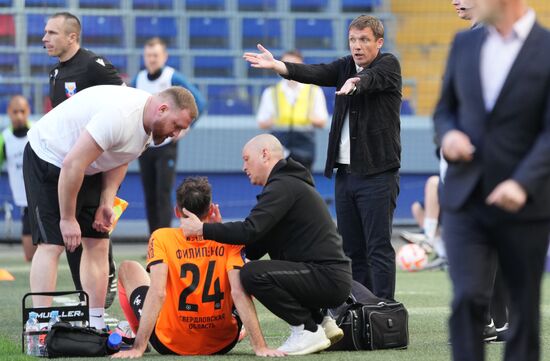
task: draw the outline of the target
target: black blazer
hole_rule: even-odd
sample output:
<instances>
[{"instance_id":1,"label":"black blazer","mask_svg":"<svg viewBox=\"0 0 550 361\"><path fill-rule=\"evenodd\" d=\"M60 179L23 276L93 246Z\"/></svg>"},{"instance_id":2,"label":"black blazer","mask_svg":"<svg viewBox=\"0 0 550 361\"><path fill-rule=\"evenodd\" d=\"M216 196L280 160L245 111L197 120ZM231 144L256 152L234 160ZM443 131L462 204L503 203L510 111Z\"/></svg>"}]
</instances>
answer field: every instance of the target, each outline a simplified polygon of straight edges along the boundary
<instances>
[{"instance_id":1,"label":"black blazer","mask_svg":"<svg viewBox=\"0 0 550 361\"><path fill-rule=\"evenodd\" d=\"M472 195L475 188L480 184L482 197L486 197L501 182L507 179L514 179L524 187L528 194L528 203L515 217L522 219L545 219L550 217L550 32L536 23L528 36L509 73L492 111L486 112L482 93L480 71L480 52L487 33L485 27L457 34L451 48L439 102L436 108L434 119L437 138L440 142L447 131L457 129L467 134L476 148L473 161L466 163L450 163L445 179L440 201L444 209L459 210ZM501 211L503 216L511 215Z\"/></svg>"},{"instance_id":2,"label":"black blazer","mask_svg":"<svg viewBox=\"0 0 550 361\"><path fill-rule=\"evenodd\" d=\"M325 176L331 178L338 154L342 127L348 110L350 115L350 151L351 169L353 173L367 175L379 173L400 167L401 148L400 135L400 119L402 76L399 62L396 57L388 53L380 53L367 68L358 73L351 55L338 59L331 63L311 65L290 63L285 63L289 73L288 78L299 82L334 87L340 89L347 79L356 76L361 78L354 96L336 96L335 104L329 138L325 171Z\"/></svg>"}]
</instances>

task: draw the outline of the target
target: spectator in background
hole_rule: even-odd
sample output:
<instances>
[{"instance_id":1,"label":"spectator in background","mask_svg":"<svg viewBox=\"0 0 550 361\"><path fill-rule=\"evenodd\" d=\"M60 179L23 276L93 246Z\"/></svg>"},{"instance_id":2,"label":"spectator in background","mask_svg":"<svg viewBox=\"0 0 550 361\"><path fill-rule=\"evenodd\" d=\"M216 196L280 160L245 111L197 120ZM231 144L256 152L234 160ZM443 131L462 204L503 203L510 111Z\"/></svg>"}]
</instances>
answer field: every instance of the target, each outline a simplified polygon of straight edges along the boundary
<instances>
[{"instance_id":1,"label":"spectator in background","mask_svg":"<svg viewBox=\"0 0 550 361\"><path fill-rule=\"evenodd\" d=\"M60 12L51 16L46 24L42 41L49 56L58 58L59 62L53 67L49 74L50 103L54 108L78 92L96 85L122 85L123 81L114 67L105 57L99 56L89 50L81 48L80 44L81 32L81 23L75 15L67 12ZM82 245L73 252L66 252L74 284L77 290L82 290L80 267L82 255ZM116 295L117 286L116 277L116 265L113 258L111 242L109 244L109 266L108 291L106 295L105 308L110 307Z\"/></svg>"},{"instance_id":2,"label":"spectator in background","mask_svg":"<svg viewBox=\"0 0 550 361\"><path fill-rule=\"evenodd\" d=\"M167 138L161 145L149 147L140 157L139 162L142 182L145 198L146 211L150 235L158 228L170 227L173 213L172 200L172 189L174 185L178 151L177 140L185 135L186 131L181 133L178 138ZM150 39L145 43L143 57L146 69L140 71L132 81L130 86L152 93L157 93L171 86L181 86L189 90L195 98L200 113L204 111L206 104L205 99L194 85L187 81L185 77L173 68L166 65L168 55L166 43L160 38L156 37Z\"/></svg>"},{"instance_id":3,"label":"spectator in background","mask_svg":"<svg viewBox=\"0 0 550 361\"><path fill-rule=\"evenodd\" d=\"M9 181L9 183L15 205L21 208L22 218L21 217L22 229L22 242L25 259L28 263L31 261L36 250L36 246L32 242L28 211L27 200L23 180L23 174L22 170L23 162L23 151L28 141L27 137L27 133L30 128L29 116L30 114L30 107L26 98L20 95L16 95L11 98L7 108L7 112L11 122L11 126L6 127L0 135L0 166L5 160Z\"/></svg>"},{"instance_id":4,"label":"spectator in background","mask_svg":"<svg viewBox=\"0 0 550 361\"><path fill-rule=\"evenodd\" d=\"M321 88L315 85L299 83L295 81L283 79L276 84L265 89L262 95L257 115L258 124L261 129L271 129L273 135L279 139L285 149L285 155L289 156L303 165L311 171L315 156L315 133L314 128L321 128L325 126L328 116L325 97ZM303 57L299 51L287 51L280 60L284 62L303 63Z\"/></svg>"},{"instance_id":5,"label":"spectator in background","mask_svg":"<svg viewBox=\"0 0 550 361\"><path fill-rule=\"evenodd\" d=\"M328 64L307 65L276 60L268 50L258 44L259 53L245 53L244 57L253 67L273 70L285 78L301 82L337 88L334 111L328 145L325 176L332 177L333 171L337 169L335 193L338 229L343 238L344 250L352 260L353 278L364 285L380 298L393 299L395 290L395 252L391 244L392 223L399 187L399 169L401 156L400 119L402 76L399 62L394 55L380 52L384 42L384 27L380 20L372 16L362 15L352 21L348 30L350 55Z\"/></svg>"}]
</instances>

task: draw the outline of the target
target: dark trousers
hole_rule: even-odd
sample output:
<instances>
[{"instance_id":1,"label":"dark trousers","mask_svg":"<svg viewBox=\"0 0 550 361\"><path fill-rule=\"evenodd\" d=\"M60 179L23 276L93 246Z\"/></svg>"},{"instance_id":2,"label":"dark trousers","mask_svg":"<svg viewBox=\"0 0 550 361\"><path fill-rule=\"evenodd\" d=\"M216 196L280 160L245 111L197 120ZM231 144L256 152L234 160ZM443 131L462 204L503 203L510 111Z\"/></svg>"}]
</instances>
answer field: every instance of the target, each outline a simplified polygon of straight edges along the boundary
<instances>
[{"instance_id":1,"label":"dark trousers","mask_svg":"<svg viewBox=\"0 0 550 361\"><path fill-rule=\"evenodd\" d=\"M78 246L73 253L66 251L66 255L74 285L76 290L82 290L82 286L80 278L80 268L82 253L82 245ZM116 271L116 268L113 257L112 242L109 238L109 250L108 254L109 268L109 275L114 275Z\"/></svg>"},{"instance_id":2,"label":"dark trousers","mask_svg":"<svg viewBox=\"0 0 550 361\"><path fill-rule=\"evenodd\" d=\"M443 235L447 249L450 276L453 284L452 314L450 318L450 331L453 350L453 360L476 361L485 359L482 341L482 333L490 303L494 281L495 263L499 266L506 288L510 294L509 311L510 328L504 357L505 361L537 361L540 356L540 287L548 245L548 235L550 231L550 221L522 221L503 216L503 212L492 207L486 206L482 197L476 197L459 211L443 211Z\"/></svg>"},{"instance_id":3,"label":"dark trousers","mask_svg":"<svg viewBox=\"0 0 550 361\"><path fill-rule=\"evenodd\" d=\"M164 146L155 148L148 148L139 158L140 169L142 182L145 198L146 211L150 234L153 233L156 229L161 228L170 227L174 212L172 206L172 195L175 178L175 169L177 158L177 143L171 143Z\"/></svg>"},{"instance_id":4,"label":"dark trousers","mask_svg":"<svg viewBox=\"0 0 550 361\"><path fill-rule=\"evenodd\" d=\"M351 276L344 266L336 265L324 265L274 260L259 260L246 263L240 273L241 281L245 290L259 301L271 312L291 325L295 326L304 324L306 329L315 330L316 324L320 324L323 318L321 308L331 308L341 305L349 296L351 288Z\"/></svg>"},{"instance_id":5,"label":"dark trousers","mask_svg":"<svg viewBox=\"0 0 550 361\"><path fill-rule=\"evenodd\" d=\"M399 175L397 169L370 176L363 176L350 173L343 165L338 170L336 177L335 192L337 220L338 229L343 239L344 250L347 256L351 258L352 262L353 279L362 284L380 298L393 300L395 289L395 252L391 244L392 224L396 201L399 191Z\"/></svg>"},{"instance_id":6,"label":"dark trousers","mask_svg":"<svg viewBox=\"0 0 550 361\"><path fill-rule=\"evenodd\" d=\"M497 265L497 269L496 271L490 307L490 314L496 328L502 328L508 321L508 311L509 297L502 274Z\"/></svg>"}]
</instances>

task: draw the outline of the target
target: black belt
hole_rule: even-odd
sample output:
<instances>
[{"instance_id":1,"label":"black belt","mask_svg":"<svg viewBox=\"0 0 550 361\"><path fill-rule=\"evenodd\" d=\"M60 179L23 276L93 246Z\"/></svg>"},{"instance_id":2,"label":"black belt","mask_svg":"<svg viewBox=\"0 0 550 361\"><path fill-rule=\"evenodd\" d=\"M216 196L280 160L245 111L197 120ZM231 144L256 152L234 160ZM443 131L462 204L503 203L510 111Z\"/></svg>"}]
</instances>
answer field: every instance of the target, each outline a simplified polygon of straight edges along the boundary
<instances>
[{"instance_id":1,"label":"black belt","mask_svg":"<svg viewBox=\"0 0 550 361\"><path fill-rule=\"evenodd\" d=\"M348 174L351 174L351 168L350 164L346 164L336 163L336 167L337 169L342 171Z\"/></svg>"}]
</instances>

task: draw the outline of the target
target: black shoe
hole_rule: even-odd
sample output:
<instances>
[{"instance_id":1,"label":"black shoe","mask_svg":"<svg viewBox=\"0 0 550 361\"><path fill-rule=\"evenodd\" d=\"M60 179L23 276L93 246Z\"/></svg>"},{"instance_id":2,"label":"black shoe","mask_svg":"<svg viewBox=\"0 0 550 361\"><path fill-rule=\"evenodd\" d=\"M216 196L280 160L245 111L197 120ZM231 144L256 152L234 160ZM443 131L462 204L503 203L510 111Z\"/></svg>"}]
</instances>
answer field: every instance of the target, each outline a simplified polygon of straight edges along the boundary
<instances>
[{"instance_id":1,"label":"black shoe","mask_svg":"<svg viewBox=\"0 0 550 361\"><path fill-rule=\"evenodd\" d=\"M507 322L503 327L499 328L496 328L497 336L497 338L492 342L497 343L507 342L509 335L509 326Z\"/></svg>"},{"instance_id":2,"label":"black shoe","mask_svg":"<svg viewBox=\"0 0 550 361\"><path fill-rule=\"evenodd\" d=\"M485 326L483 332L483 342L491 342L496 340L497 338L497 331L493 321L492 320L490 324Z\"/></svg>"},{"instance_id":3,"label":"black shoe","mask_svg":"<svg viewBox=\"0 0 550 361\"><path fill-rule=\"evenodd\" d=\"M113 304L115 298L116 298L118 283L116 276L116 265L113 260L113 262L110 266L110 272L108 280L108 285L105 302L104 308L107 309Z\"/></svg>"}]
</instances>

